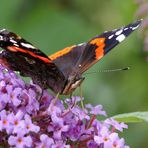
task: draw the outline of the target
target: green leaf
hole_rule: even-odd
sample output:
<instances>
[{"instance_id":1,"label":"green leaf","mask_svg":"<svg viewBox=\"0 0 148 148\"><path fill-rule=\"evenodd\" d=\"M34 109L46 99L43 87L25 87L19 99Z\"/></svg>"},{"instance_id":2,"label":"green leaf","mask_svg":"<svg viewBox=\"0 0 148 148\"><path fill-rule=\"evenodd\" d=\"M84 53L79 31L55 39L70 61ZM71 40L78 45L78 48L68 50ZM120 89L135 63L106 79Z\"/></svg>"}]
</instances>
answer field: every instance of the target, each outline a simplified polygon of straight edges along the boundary
<instances>
[{"instance_id":1,"label":"green leaf","mask_svg":"<svg viewBox=\"0 0 148 148\"><path fill-rule=\"evenodd\" d=\"M133 123L144 122L148 122L148 111L144 111L146 112L138 112L126 113L113 116L114 119L120 122Z\"/></svg>"}]
</instances>

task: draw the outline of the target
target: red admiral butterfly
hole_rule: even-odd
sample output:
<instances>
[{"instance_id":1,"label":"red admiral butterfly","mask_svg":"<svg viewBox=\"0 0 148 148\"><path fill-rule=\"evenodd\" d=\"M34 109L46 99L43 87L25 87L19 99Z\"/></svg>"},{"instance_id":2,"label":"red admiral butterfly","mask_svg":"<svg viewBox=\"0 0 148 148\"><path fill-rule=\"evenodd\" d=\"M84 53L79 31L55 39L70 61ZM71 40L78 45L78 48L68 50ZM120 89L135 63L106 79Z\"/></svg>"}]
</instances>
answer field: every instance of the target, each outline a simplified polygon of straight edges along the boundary
<instances>
[{"instance_id":1,"label":"red admiral butterfly","mask_svg":"<svg viewBox=\"0 0 148 148\"><path fill-rule=\"evenodd\" d=\"M32 78L34 83L38 84L43 88L49 88L56 93L65 94L69 94L75 90L81 84L84 79L82 76L83 73L99 60L114 47L124 40L129 34L139 27L141 20L135 22L119 29L114 30L102 33L101 35L95 37L89 41L84 43L72 46L59 51L52 55L48 56L28 42L19 36L9 31L4 29L0 31L0 47L4 49L0 54L0 58L4 64L5 64L11 69L15 71L19 71L22 76L28 76Z\"/></svg>"}]
</instances>

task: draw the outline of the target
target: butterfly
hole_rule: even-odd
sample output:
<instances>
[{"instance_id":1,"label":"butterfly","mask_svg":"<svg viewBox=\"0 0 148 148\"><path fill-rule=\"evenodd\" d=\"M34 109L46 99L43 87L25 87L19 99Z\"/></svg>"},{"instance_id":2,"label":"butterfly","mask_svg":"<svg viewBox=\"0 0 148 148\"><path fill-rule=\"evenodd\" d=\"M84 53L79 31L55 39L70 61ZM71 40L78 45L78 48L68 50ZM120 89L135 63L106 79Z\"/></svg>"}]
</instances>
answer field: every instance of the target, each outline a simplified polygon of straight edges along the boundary
<instances>
[{"instance_id":1,"label":"butterfly","mask_svg":"<svg viewBox=\"0 0 148 148\"><path fill-rule=\"evenodd\" d=\"M0 47L3 49L0 54L0 60L11 69L15 71L19 71L20 75L24 76L31 77L34 83L39 85L44 89L49 88L56 93L62 94L64 95L71 94L77 87L81 85L85 78L81 75L88 69L97 62L112 49L121 42L136 29L140 26L141 20L140 20L121 28L110 31L107 31L93 38L87 42L80 44L71 46L63 49L49 56L45 54L39 49L35 47L30 43L16 34L5 29L0 30Z\"/></svg>"}]
</instances>

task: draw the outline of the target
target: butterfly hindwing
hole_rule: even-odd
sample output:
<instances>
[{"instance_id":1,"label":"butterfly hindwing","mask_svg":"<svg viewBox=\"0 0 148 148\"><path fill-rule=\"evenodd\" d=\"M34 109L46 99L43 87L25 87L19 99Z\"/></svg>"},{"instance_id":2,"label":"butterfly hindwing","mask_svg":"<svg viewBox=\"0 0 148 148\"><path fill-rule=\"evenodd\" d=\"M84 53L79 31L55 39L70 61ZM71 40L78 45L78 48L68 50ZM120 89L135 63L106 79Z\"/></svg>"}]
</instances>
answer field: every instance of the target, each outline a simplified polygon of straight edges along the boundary
<instances>
[{"instance_id":1,"label":"butterfly hindwing","mask_svg":"<svg viewBox=\"0 0 148 148\"><path fill-rule=\"evenodd\" d=\"M59 68L63 73L65 76L66 77L68 78L71 73L73 72L75 67L80 59L81 55L82 55L85 48L85 44L81 45L77 45L77 46L75 45L65 48L64 49L59 51L54 54L49 56L50 60L51 58L52 60Z\"/></svg>"}]
</instances>

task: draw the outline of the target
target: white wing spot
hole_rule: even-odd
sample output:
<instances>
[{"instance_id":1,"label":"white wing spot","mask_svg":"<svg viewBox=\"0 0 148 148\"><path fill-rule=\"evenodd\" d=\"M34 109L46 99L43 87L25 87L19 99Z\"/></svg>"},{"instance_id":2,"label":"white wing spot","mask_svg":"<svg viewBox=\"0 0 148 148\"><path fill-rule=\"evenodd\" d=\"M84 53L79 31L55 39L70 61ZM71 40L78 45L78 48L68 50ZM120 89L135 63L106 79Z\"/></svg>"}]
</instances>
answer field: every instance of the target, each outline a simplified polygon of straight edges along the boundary
<instances>
[{"instance_id":1,"label":"white wing spot","mask_svg":"<svg viewBox=\"0 0 148 148\"><path fill-rule=\"evenodd\" d=\"M85 43L81 43L76 46L81 46Z\"/></svg>"},{"instance_id":2,"label":"white wing spot","mask_svg":"<svg viewBox=\"0 0 148 148\"><path fill-rule=\"evenodd\" d=\"M114 34L113 34L109 36L108 39L109 39L113 38Z\"/></svg>"},{"instance_id":3,"label":"white wing spot","mask_svg":"<svg viewBox=\"0 0 148 148\"><path fill-rule=\"evenodd\" d=\"M21 45L27 48L30 48L35 49L35 47L30 44L26 43L21 43Z\"/></svg>"},{"instance_id":4,"label":"white wing spot","mask_svg":"<svg viewBox=\"0 0 148 148\"><path fill-rule=\"evenodd\" d=\"M119 35L116 39L117 41L121 42L125 39L125 35L123 34Z\"/></svg>"},{"instance_id":5,"label":"white wing spot","mask_svg":"<svg viewBox=\"0 0 148 148\"><path fill-rule=\"evenodd\" d=\"M6 31L6 29L2 29L1 31L0 29L0 32Z\"/></svg>"},{"instance_id":6,"label":"white wing spot","mask_svg":"<svg viewBox=\"0 0 148 148\"><path fill-rule=\"evenodd\" d=\"M15 43L17 43L15 40L11 39L10 38L10 42Z\"/></svg>"},{"instance_id":7,"label":"white wing spot","mask_svg":"<svg viewBox=\"0 0 148 148\"><path fill-rule=\"evenodd\" d=\"M134 27L132 27L132 30L134 30L138 28L140 26L138 25Z\"/></svg>"},{"instance_id":8,"label":"white wing spot","mask_svg":"<svg viewBox=\"0 0 148 148\"><path fill-rule=\"evenodd\" d=\"M3 40L3 36L0 35L0 40Z\"/></svg>"},{"instance_id":9,"label":"white wing spot","mask_svg":"<svg viewBox=\"0 0 148 148\"><path fill-rule=\"evenodd\" d=\"M114 34L116 35L120 35L123 31L123 29L122 29L118 31Z\"/></svg>"},{"instance_id":10,"label":"white wing spot","mask_svg":"<svg viewBox=\"0 0 148 148\"><path fill-rule=\"evenodd\" d=\"M19 45L15 43L13 45L17 46L18 48L19 46Z\"/></svg>"},{"instance_id":11,"label":"white wing spot","mask_svg":"<svg viewBox=\"0 0 148 148\"><path fill-rule=\"evenodd\" d=\"M124 28L124 31L128 30L130 28Z\"/></svg>"}]
</instances>

